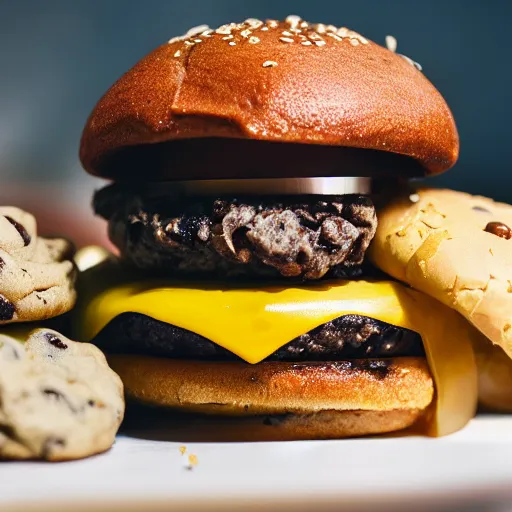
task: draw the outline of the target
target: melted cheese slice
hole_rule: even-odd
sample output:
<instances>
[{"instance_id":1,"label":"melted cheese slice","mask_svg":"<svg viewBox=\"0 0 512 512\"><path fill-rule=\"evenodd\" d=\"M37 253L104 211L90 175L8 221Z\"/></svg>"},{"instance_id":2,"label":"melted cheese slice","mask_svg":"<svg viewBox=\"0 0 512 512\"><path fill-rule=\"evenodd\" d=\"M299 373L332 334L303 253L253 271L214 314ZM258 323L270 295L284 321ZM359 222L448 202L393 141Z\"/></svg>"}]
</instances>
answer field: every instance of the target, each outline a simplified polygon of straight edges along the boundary
<instances>
[{"instance_id":1,"label":"melted cheese slice","mask_svg":"<svg viewBox=\"0 0 512 512\"><path fill-rule=\"evenodd\" d=\"M474 415L477 402L477 373L470 339L477 334L460 315L431 298L393 282L348 281L309 286L293 287L275 286L252 289L205 286L189 283L186 287L170 286L168 282L142 281L110 287L104 291L95 292L79 310L81 327L80 338L85 341L93 339L112 319L125 312L139 313L199 334L232 352L251 364L256 364L293 339L324 323L343 315L358 314L418 332L422 337L427 357L436 388L436 405L427 427L431 435L446 435L463 427Z\"/></svg>"}]
</instances>

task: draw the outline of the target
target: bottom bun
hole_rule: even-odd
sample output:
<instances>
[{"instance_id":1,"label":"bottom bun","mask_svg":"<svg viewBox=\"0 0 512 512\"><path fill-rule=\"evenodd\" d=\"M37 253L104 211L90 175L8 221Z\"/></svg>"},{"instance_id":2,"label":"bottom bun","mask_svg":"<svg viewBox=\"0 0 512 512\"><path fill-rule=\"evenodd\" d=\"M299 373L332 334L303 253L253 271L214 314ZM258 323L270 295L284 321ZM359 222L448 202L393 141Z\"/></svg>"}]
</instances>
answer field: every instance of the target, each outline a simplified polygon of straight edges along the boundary
<instances>
[{"instance_id":1,"label":"bottom bun","mask_svg":"<svg viewBox=\"0 0 512 512\"><path fill-rule=\"evenodd\" d=\"M187 413L181 414L167 408L142 406L140 403L132 402L128 404L128 415L122 430L132 436L176 442L239 442L335 439L373 435L402 431L414 425L419 427L410 433L416 434L422 431L419 420L423 417L423 411L414 409L387 411L324 411L308 414L296 414L236 417L204 415Z\"/></svg>"},{"instance_id":2,"label":"bottom bun","mask_svg":"<svg viewBox=\"0 0 512 512\"><path fill-rule=\"evenodd\" d=\"M434 398L434 386L425 358L399 358L392 360L357 360L353 361L296 363L268 362L252 365L240 362L210 362L159 358L143 356L114 355L109 357L109 363L122 379L128 396L150 404L170 407L183 412L200 413L228 420L225 425L243 431L242 438L248 440L322 439L349 437L392 432L408 428L421 418ZM230 416L241 421L233 421Z\"/></svg>"},{"instance_id":3,"label":"bottom bun","mask_svg":"<svg viewBox=\"0 0 512 512\"><path fill-rule=\"evenodd\" d=\"M512 412L512 360L504 351L500 346L494 345L488 340L477 337L473 340L478 372L479 398L479 402L482 407L491 411L506 412Z\"/></svg>"}]
</instances>

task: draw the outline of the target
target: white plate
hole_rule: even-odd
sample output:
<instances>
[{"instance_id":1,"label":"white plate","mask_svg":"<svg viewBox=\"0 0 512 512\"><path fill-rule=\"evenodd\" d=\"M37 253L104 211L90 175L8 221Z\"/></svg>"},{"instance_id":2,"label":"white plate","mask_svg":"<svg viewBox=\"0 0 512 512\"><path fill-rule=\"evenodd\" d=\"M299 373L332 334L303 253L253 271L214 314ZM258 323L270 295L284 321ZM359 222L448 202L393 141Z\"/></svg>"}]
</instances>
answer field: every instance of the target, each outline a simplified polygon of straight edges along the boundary
<instances>
[{"instance_id":1,"label":"white plate","mask_svg":"<svg viewBox=\"0 0 512 512\"><path fill-rule=\"evenodd\" d=\"M121 435L109 453L81 461L56 464L30 463L0 463L0 510L40 511L88 510L101 504L101 510L143 511L174 510L259 510L266 505L283 510L366 509L419 510L471 505L476 510L509 510L512 503L512 416L479 416L462 431L449 437L433 439L416 436L330 441L270 443L187 443L185 456L179 451L184 443L154 440L156 432L141 432L138 438ZM197 456L197 466L188 469L188 454Z\"/></svg>"}]
</instances>

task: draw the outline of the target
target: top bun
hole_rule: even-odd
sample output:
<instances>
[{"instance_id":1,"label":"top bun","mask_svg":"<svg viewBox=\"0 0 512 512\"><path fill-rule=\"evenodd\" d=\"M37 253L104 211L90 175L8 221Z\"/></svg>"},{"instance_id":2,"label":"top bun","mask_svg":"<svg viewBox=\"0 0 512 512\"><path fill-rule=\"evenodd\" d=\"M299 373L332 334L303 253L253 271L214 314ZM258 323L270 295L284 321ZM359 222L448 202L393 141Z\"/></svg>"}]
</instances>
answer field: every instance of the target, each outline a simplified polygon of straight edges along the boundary
<instances>
[{"instance_id":1,"label":"top bun","mask_svg":"<svg viewBox=\"0 0 512 512\"><path fill-rule=\"evenodd\" d=\"M80 157L85 170L95 175L115 179L173 180L342 175L422 175L437 174L450 168L458 158L459 144L456 126L449 108L440 94L411 61L345 28L307 23L294 15L281 22L250 19L242 23L225 25L215 30L198 27L154 50L117 81L98 103L87 121L81 140ZM332 159L319 153L327 151L337 164L296 169L281 157L280 166L245 164L261 153L264 147L270 147L272 152L303 152L298 161ZM231 165L231 148L245 158ZM274 142L300 143L279 145ZM254 140L268 142L254 144Z\"/></svg>"}]
</instances>

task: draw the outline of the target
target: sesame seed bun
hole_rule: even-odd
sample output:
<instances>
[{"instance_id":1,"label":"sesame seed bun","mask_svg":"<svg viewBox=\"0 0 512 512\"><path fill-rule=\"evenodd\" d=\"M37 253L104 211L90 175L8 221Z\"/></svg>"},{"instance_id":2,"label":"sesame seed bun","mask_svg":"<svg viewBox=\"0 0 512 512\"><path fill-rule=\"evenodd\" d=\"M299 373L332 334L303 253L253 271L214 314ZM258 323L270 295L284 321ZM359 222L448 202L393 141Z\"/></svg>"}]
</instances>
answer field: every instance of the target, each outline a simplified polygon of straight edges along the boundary
<instances>
[{"instance_id":1,"label":"sesame seed bun","mask_svg":"<svg viewBox=\"0 0 512 512\"><path fill-rule=\"evenodd\" d=\"M424 175L440 173L452 166L458 158L459 144L457 130L450 110L441 95L411 61L345 28L309 24L294 16L282 22L250 20L212 30L202 27L157 48L123 76L97 104L85 127L81 142L80 155L84 168L92 174L112 179L175 180L317 176L390 175ZM230 161L239 161L241 165L225 165ZM280 166L271 164L279 159Z\"/></svg>"},{"instance_id":2,"label":"sesame seed bun","mask_svg":"<svg viewBox=\"0 0 512 512\"><path fill-rule=\"evenodd\" d=\"M183 411L240 418L246 436L269 438L282 439L346 437L396 431L410 426L422 416L432 402L434 394L433 382L425 358L396 358L383 365L373 366L369 360L347 362L297 363L270 362L253 365L235 362L207 362L124 355L111 355L108 362L122 379L128 396L150 404L164 406ZM287 415L284 421L270 421L274 429L263 428L262 417Z\"/></svg>"}]
</instances>

